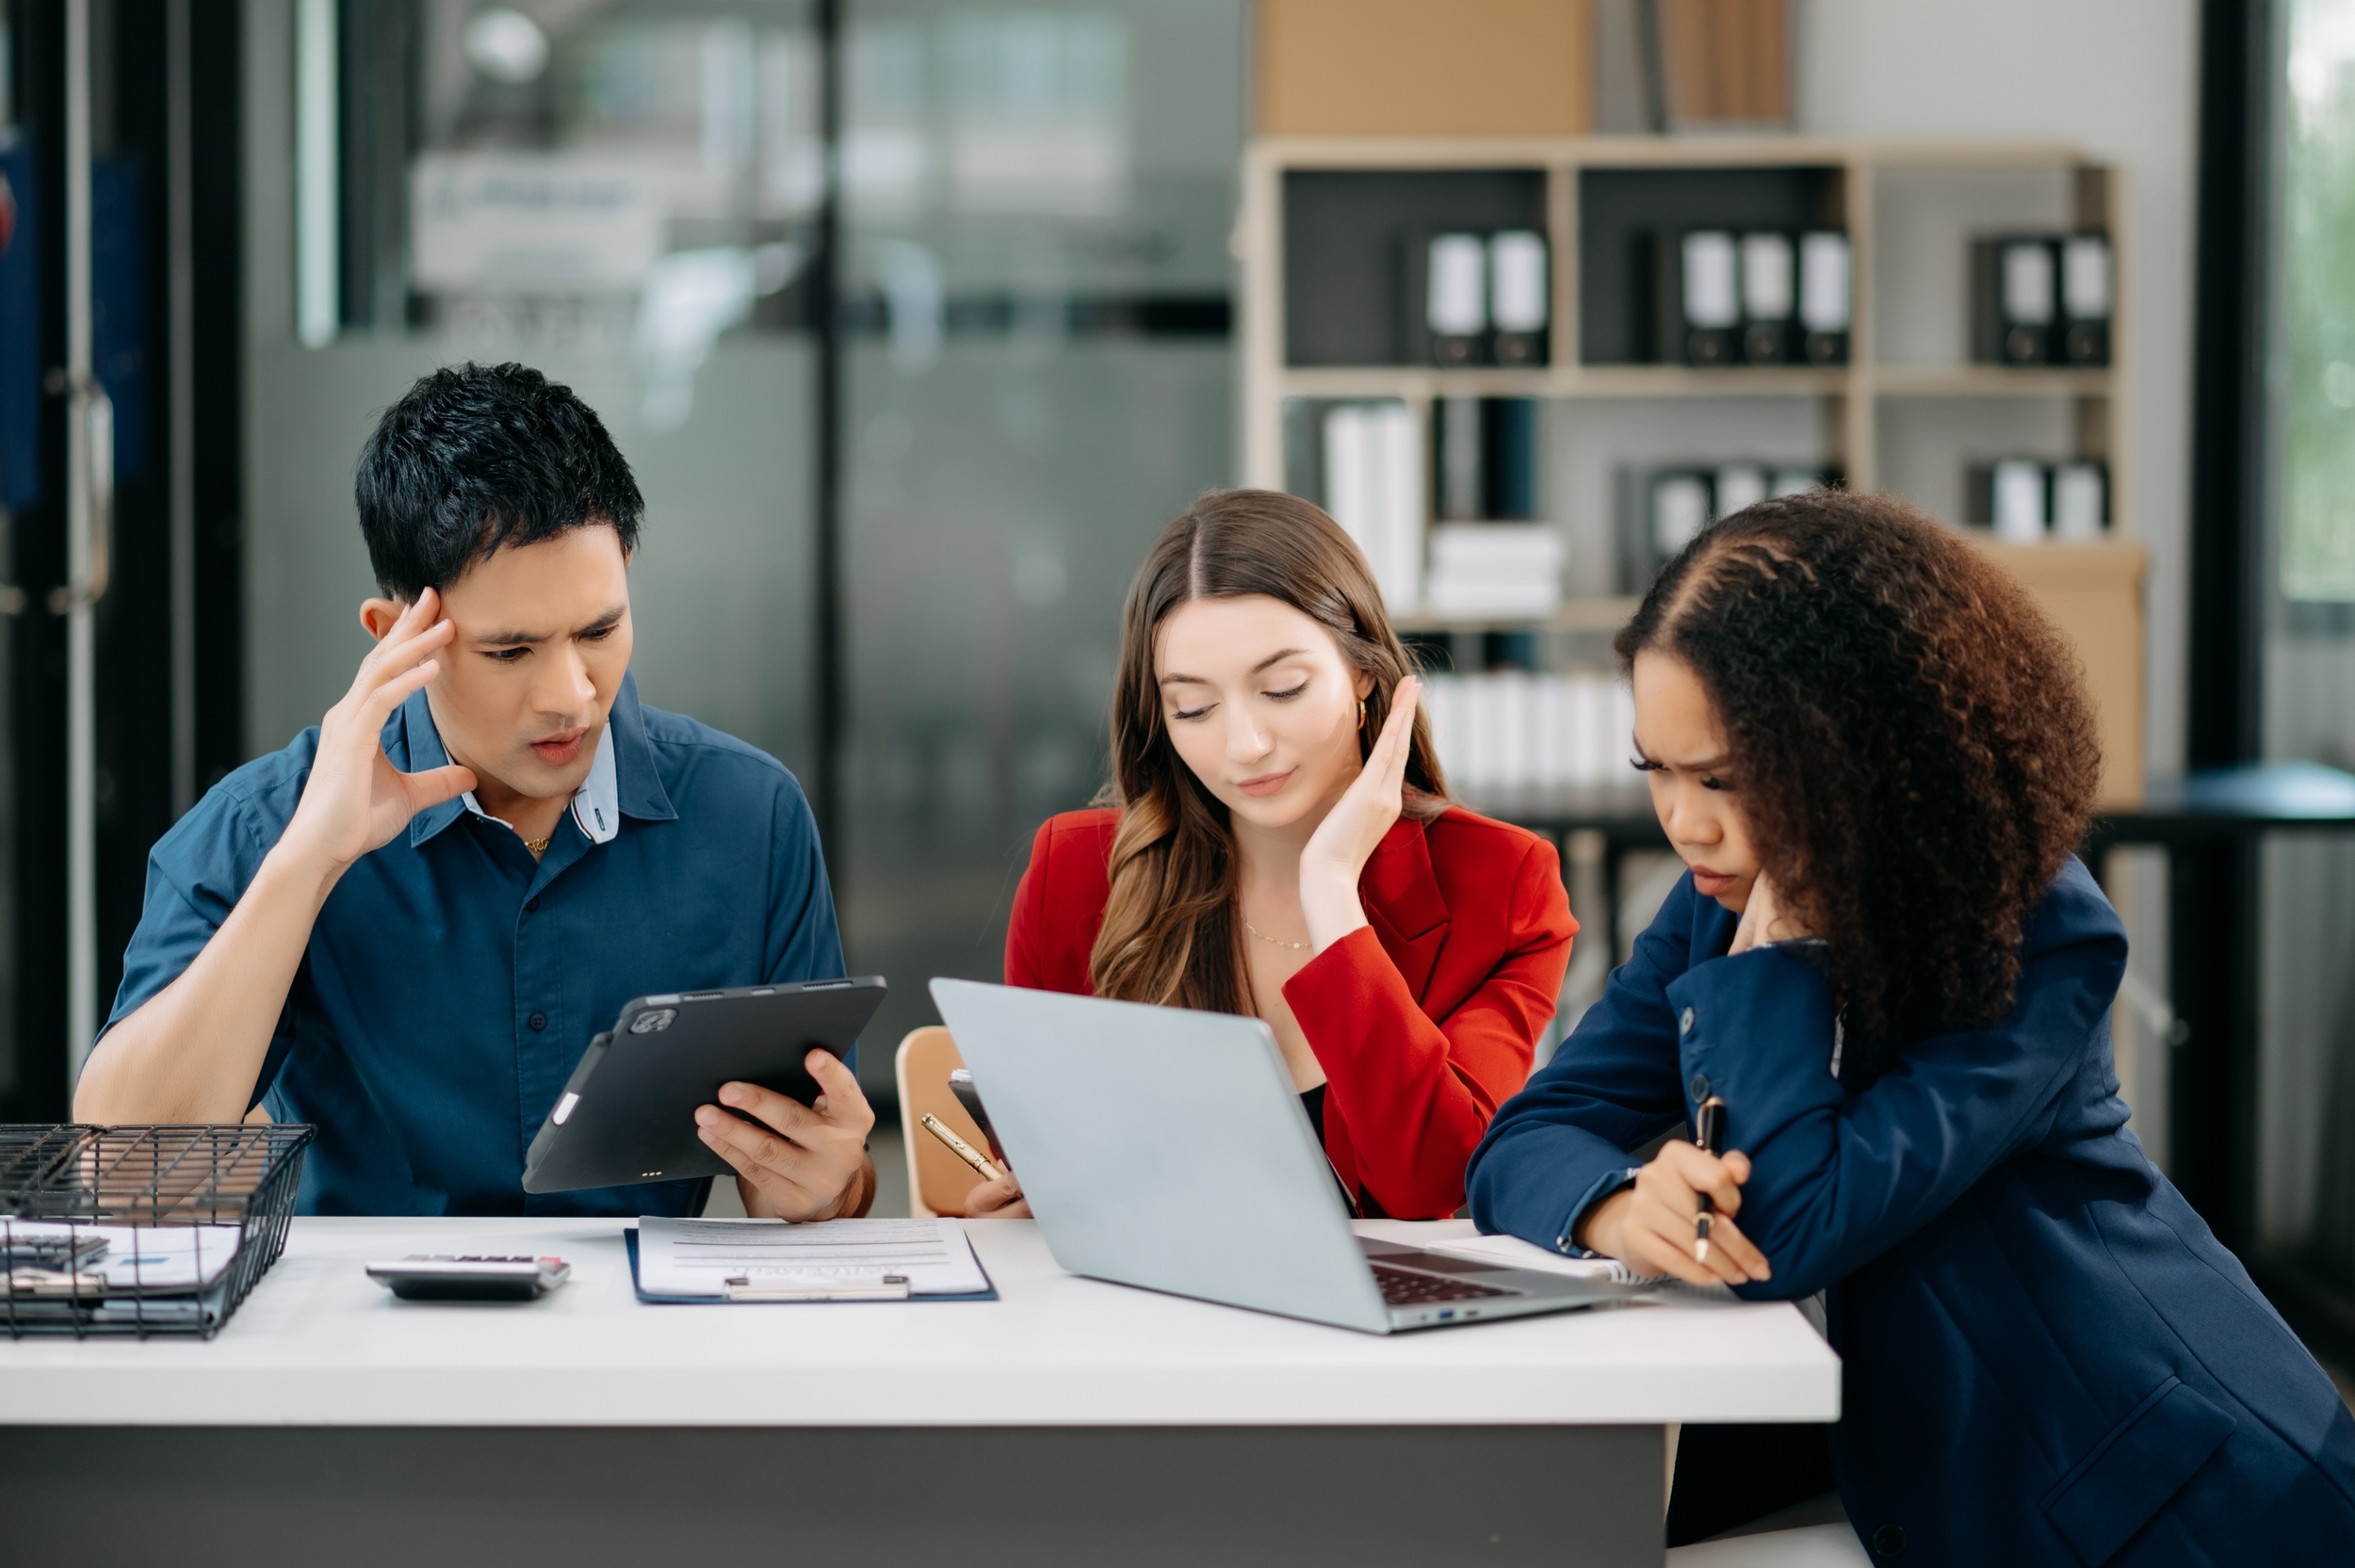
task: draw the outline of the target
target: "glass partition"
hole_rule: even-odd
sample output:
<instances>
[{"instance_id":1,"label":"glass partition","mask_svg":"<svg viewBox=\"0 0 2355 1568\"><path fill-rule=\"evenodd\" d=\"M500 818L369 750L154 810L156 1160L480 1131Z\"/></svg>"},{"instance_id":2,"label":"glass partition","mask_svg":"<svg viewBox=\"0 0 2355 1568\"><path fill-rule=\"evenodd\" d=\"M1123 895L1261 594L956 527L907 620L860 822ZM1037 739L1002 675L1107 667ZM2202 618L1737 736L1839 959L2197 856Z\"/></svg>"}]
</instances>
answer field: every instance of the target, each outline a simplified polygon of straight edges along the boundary
<instances>
[{"instance_id":1,"label":"glass partition","mask_svg":"<svg viewBox=\"0 0 2355 1568\"><path fill-rule=\"evenodd\" d=\"M350 462L378 412L426 368L460 361L522 360L574 386L597 409L636 470L649 508L633 580L639 639L635 667L646 700L727 729L804 771L811 764L813 337L804 302L821 182L816 34L806 0L685 7L658 3L478 5L472 0L427 0L412 6L289 8L292 154L252 182L292 209L256 202L252 270L259 275L296 239L286 290L252 316L252 467L264 477L252 517L251 748L273 749L335 700L363 647L351 606L370 587L349 501Z\"/></svg>"},{"instance_id":2,"label":"glass partition","mask_svg":"<svg viewBox=\"0 0 2355 1568\"><path fill-rule=\"evenodd\" d=\"M844 138L846 306L859 329L846 369L847 613L850 686L845 862L838 869L853 965L887 974L894 993L869 1035L885 1045L934 1016L922 982L934 974L999 978L1006 914L1036 826L1049 814L1085 804L1104 782L1106 719L1123 593L1152 535L1201 490L1231 481L1228 236L1241 144L1244 6L1234 0L1172 6L1128 0L1000 10L941 0L867 0L849 8Z\"/></svg>"},{"instance_id":3,"label":"glass partition","mask_svg":"<svg viewBox=\"0 0 2355 1568\"><path fill-rule=\"evenodd\" d=\"M2273 531L2266 620L2265 743L2267 759L2355 768L2355 4L2347 0L2284 0L2280 105L2271 392ZM2355 1290L2355 845L2343 836L2282 835L2266 847L2262 866L2264 982L2258 1195L2260 1238L2269 1250L2294 1256L2331 1285Z\"/></svg>"},{"instance_id":4,"label":"glass partition","mask_svg":"<svg viewBox=\"0 0 2355 1568\"><path fill-rule=\"evenodd\" d=\"M520 359L575 385L605 418L648 497L643 550L633 569L643 694L761 745L815 784L822 583L818 579L824 38L806 0L730 3L254 0L248 106L249 747L274 749L336 700L365 645L352 608L371 586L349 499L352 459L379 412L420 372L451 361ZM839 647L847 713L835 763L844 808L830 851L853 970L887 975L893 997L868 1034L869 1088L886 1092L900 1034L934 1017L923 982L937 973L998 978L1006 912L1036 823L1096 792L1121 594L1152 533L1199 491L1230 479L1229 260L1246 11L1241 0L980 6L941 0L850 0L836 12L841 102L836 341L840 347Z\"/></svg>"}]
</instances>

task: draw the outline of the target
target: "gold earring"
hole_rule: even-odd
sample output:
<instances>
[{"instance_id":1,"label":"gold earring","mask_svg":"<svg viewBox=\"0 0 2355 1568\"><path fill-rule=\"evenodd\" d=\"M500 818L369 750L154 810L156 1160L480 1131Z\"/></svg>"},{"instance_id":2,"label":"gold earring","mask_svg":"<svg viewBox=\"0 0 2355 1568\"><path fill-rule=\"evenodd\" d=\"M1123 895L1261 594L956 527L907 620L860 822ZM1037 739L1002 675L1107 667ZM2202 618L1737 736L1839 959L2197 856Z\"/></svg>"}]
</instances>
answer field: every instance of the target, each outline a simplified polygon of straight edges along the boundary
<instances>
[{"instance_id":1,"label":"gold earring","mask_svg":"<svg viewBox=\"0 0 2355 1568\"><path fill-rule=\"evenodd\" d=\"M1367 716L1367 702L1362 698L1357 705L1357 720L1356 727L1361 731L1366 723Z\"/></svg>"}]
</instances>

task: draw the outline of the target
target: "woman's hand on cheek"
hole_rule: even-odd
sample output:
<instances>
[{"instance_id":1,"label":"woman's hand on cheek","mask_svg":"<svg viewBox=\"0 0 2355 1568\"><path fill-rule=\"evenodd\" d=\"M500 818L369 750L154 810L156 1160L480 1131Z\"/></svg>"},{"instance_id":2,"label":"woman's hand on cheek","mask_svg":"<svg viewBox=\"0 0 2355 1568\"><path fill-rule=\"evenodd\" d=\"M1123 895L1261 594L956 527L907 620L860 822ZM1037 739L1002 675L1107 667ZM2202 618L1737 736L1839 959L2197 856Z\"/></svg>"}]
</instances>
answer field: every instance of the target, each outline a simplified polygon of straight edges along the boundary
<instances>
[{"instance_id":1,"label":"woman's hand on cheek","mask_svg":"<svg viewBox=\"0 0 2355 1568\"><path fill-rule=\"evenodd\" d=\"M1300 864L1300 896L1311 943L1318 953L1367 923L1356 890L1366 862L1402 815L1405 773L1411 750L1414 716L1421 683L1410 676L1401 681L1393 691L1389 714L1356 779L1341 796L1303 848Z\"/></svg>"},{"instance_id":2,"label":"woman's hand on cheek","mask_svg":"<svg viewBox=\"0 0 2355 1568\"><path fill-rule=\"evenodd\" d=\"M1620 1259L1640 1275L1666 1274L1692 1283L1739 1285L1771 1278L1768 1262L1733 1222L1741 1204L1741 1187L1752 1172L1747 1156L1737 1150L1713 1157L1689 1142L1671 1140L1638 1174L1634 1185L1595 1204L1580 1226L1575 1239L1589 1250ZM1714 1206L1706 1261L1695 1255L1698 1195L1708 1191Z\"/></svg>"},{"instance_id":3,"label":"woman's hand on cheek","mask_svg":"<svg viewBox=\"0 0 2355 1568\"><path fill-rule=\"evenodd\" d=\"M1803 940L1812 935L1795 911L1778 895L1770 877L1762 869L1756 875L1728 956L1744 952L1751 947L1789 941Z\"/></svg>"},{"instance_id":4,"label":"woman's hand on cheek","mask_svg":"<svg viewBox=\"0 0 2355 1568\"><path fill-rule=\"evenodd\" d=\"M1032 1212L1013 1172L975 1187L967 1194L965 1204L966 1217L978 1219L1032 1219Z\"/></svg>"}]
</instances>

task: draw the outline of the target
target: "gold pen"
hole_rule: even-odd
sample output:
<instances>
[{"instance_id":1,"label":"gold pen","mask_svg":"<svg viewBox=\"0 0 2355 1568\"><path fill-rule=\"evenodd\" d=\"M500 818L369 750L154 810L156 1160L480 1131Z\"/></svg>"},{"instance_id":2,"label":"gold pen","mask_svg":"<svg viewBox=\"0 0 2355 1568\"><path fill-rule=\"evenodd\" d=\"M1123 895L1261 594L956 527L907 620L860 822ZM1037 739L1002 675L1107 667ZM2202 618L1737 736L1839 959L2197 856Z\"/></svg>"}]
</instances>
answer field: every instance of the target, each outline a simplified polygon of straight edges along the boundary
<instances>
[{"instance_id":1,"label":"gold pen","mask_svg":"<svg viewBox=\"0 0 2355 1568\"><path fill-rule=\"evenodd\" d=\"M984 1181L995 1181L1004 1174L994 1162L978 1152L931 1112L920 1118L921 1125L975 1171Z\"/></svg>"}]
</instances>

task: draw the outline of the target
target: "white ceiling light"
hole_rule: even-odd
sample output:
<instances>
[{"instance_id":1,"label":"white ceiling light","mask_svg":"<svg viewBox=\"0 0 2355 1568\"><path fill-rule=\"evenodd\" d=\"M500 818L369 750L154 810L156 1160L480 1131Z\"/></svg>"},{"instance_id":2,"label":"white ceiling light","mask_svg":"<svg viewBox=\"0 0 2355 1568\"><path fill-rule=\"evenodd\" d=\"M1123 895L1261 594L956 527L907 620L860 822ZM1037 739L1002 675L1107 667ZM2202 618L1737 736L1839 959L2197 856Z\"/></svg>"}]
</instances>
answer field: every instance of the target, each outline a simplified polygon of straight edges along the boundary
<instances>
[{"instance_id":1,"label":"white ceiling light","mask_svg":"<svg viewBox=\"0 0 2355 1568\"><path fill-rule=\"evenodd\" d=\"M544 30L533 19L515 9L495 6L477 12L467 24L463 35L463 49L468 59L480 73L501 83L518 85L533 81L545 70L549 56L549 42Z\"/></svg>"}]
</instances>

